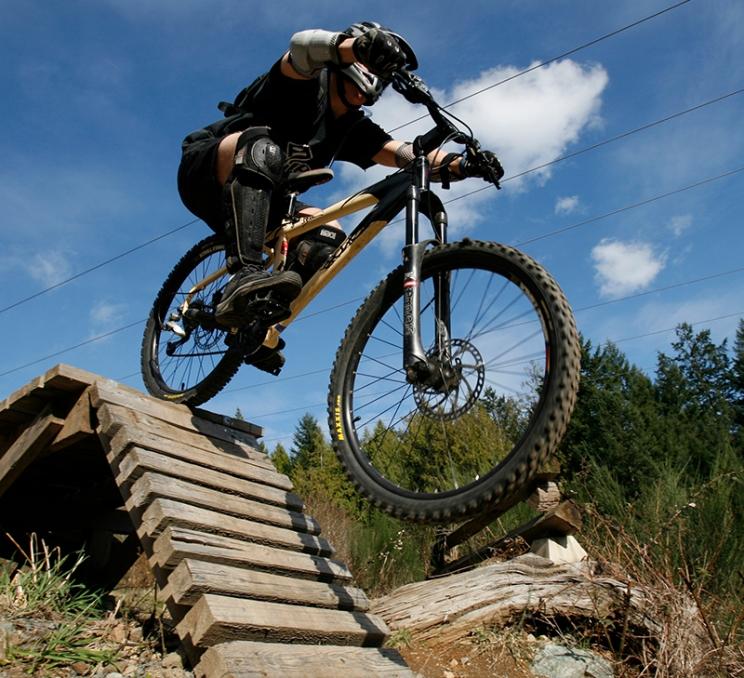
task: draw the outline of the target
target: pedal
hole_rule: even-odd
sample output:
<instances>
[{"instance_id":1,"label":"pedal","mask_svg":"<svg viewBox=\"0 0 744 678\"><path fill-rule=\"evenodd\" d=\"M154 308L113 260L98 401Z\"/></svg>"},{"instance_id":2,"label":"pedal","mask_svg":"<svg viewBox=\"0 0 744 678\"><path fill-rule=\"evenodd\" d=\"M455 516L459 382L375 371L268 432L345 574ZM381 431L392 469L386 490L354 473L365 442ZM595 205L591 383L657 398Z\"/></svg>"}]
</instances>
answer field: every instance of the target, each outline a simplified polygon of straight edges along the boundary
<instances>
[{"instance_id":1,"label":"pedal","mask_svg":"<svg viewBox=\"0 0 744 678\"><path fill-rule=\"evenodd\" d=\"M288 303L270 294L266 296L257 296L247 301L244 307L244 313L251 321L256 320L267 325L271 325L285 319L291 315L291 309Z\"/></svg>"},{"instance_id":2,"label":"pedal","mask_svg":"<svg viewBox=\"0 0 744 678\"><path fill-rule=\"evenodd\" d=\"M250 355L246 356L244 360L245 364L252 365L259 369L275 376L279 375L285 363L285 358L281 350L284 347L285 343L281 338L277 347L272 348L262 345L255 352Z\"/></svg>"}]
</instances>

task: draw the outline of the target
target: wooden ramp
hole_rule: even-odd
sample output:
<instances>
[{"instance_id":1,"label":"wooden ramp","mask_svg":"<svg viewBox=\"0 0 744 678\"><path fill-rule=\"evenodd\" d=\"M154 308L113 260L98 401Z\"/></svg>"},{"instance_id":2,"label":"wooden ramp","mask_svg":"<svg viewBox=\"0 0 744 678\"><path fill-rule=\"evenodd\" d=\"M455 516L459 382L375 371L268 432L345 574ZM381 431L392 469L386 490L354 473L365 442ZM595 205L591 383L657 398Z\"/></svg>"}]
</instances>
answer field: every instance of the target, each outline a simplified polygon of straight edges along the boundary
<instances>
[{"instance_id":1,"label":"wooden ramp","mask_svg":"<svg viewBox=\"0 0 744 678\"><path fill-rule=\"evenodd\" d=\"M61 364L0 402L0 529L14 533L34 531L61 544L85 542L94 559L129 566L127 543L140 542L197 676L412 676L398 652L381 647L389 631L381 618L370 613L367 596L352 584L352 575L345 564L333 559L333 547L322 537L320 525L306 513L287 476L278 473L267 456L256 449L257 426L216 414L158 400L110 380ZM114 533L130 535L123 541L110 539Z\"/></svg>"}]
</instances>

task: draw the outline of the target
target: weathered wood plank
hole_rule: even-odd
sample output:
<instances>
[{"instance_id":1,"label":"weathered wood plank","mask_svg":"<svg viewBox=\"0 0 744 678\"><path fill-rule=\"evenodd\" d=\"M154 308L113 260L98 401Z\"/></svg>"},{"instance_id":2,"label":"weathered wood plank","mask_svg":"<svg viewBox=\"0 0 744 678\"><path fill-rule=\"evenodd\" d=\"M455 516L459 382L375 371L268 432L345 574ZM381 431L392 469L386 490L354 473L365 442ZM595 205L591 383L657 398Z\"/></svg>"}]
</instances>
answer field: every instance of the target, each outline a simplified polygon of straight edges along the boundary
<instances>
[{"instance_id":1,"label":"weathered wood plank","mask_svg":"<svg viewBox=\"0 0 744 678\"><path fill-rule=\"evenodd\" d=\"M55 452L75 444L85 438L96 436L91 417L90 388L89 386L82 393L66 417L64 425L53 441L50 447L50 452Z\"/></svg>"},{"instance_id":2,"label":"weathered wood plank","mask_svg":"<svg viewBox=\"0 0 744 678\"><path fill-rule=\"evenodd\" d=\"M282 508L193 484L176 478L172 478L151 472L146 472L130 487L127 505L133 512L147 506L158 497L169 498L211 510L219 510L225 514L247 518L311 534L319 534L321 530L316 520L298 511L290 511Z\"/></svg>"},{"instance_id":3,"label":"weathered wood plank","mask_svg":"<svg viewBox=\"0 0 744 678\"><path fill-rule=\"evenodd\" d=\"M177 630L181 637L188 637L195 645L203 647L234 639L253 640L269 640L275 642L315 643L362 646L381 646L389 632L383 620L369 613L314 608L204 594L178 625Z\"/></svg>"},{"instance_id":4,"label":"weathered wood plank","mask_svg":"<svg viewBox=\"0 0 744 678\"><path fill-rule=\"evenodd\" d=\"M369 610L369 600L361 589L339 583L328 583L306 580L297 580L291 577L191 559L184 559L169 577L165 593L172 596L175 601L182 605L193 605L205 593L299 605L362 611Z\"/></svg>"},{"instance_id":5,"label":"weathered wood plank","mask_svg":"<svg viewBox=\"0 0 744 678\"><path fill-rule=\"evenodd\" d=\"M291 481L285 476L278 473L269 460L254 460L228 453L213 444L204 436L200 441L198 436L185 436L181 441L175 437L180 429L169 427L174 430L169 436L162 436L158 430L149 429L145 423L138 424L127 424L119 427L110 442L111 459L115 462L125 451L128 447L133 446L150 449L161 453L235 475L256 478L261 477L265 482L291 490ZM99 412L104 413L105 408L100 408Z\"/></svg>"},{"instance_id":6,"label":"weathered wood plank","mask_svg":"<svg viewBox=\"0 0 744 678\"><path fill-rule=\"evenodd\" d=\"M381 676L385 678L411 678L415 675L407 666L397 650L389 648L365 648L342 646L321 646L281 645L250 641L233 641L212 646L205 652L195 670L196 678L328 678L332 676L342 676L346 678L367 678Z\"/></svg>"},{"instance_id":7,"label":"weathered wood plank","mask_svg":"<svg viewBox=\"0 0 744 678\"><path fill-rule=\"evenodd\" d=\"M288 573L295 577L325 581L350 581L353 577L344 563L326 558L242 541L226 537L175 527L167 527L152 545L151 565L166 569L174 569L185 557L244 568L255 568L263 571L277 573Z\"/></svg>"},{"instance_id":8,"label":"weathered wood plank","mask_svg":"<svg viewBox=\"0 0 744 678\"><path fill-rule=\"evenodd\" d=\"M0 497L19 476L34 460L41 453L45 450L64 425L64 421L51 414L51 410L48 406L40 413L29 427L24 430L21 434L0 457Z\"/></svg>"},{"instance_id":9,"label":"weathered wood plank","mask_svg":"<svg viewBox=\"0 0 744 678\"><path fill-rule=\"evenodd\" d=\"M257 450L254 446L237 440L227 441L217 438L213 438L205 433L197 432L175 426L162 420L144 413L133 411L121 406L105 403L98 408L98 417L101 430L116 440L116 435L120 428L125 427L162 438L173 440L191 447L234 459L250 460L254 464L270 468L274 468L267 456Z\"/></svg>"},{"instance_id":10,"label":"weathered wood plank","mask_svg":"<svg viewBox=\"0 0 744 678\"><path fill-rule=\"evenodd\" d=\"M71 392L82 391L90 385L102 378L98 375L91 372L74 367L67 364L60 363L47 371L42 377L45 387L63 391L67 391Z\"/></svg>"},{"instance_id":11,"label":"weathered wood plank","mask_svg":"<svg viewBox=\"0 0 744 678\"><path fill-rule=\"evenodd\" d=\"M245 541L299 551L327 557L333 555L333 548L324 538L262 523L230 516L169 499L157 498L144 512L140 520L139 535L155 538L168 527L177 527L226 536Z\"/></svg>"},{"instance_id":12,"label":"weathered wood plank","mask_svg":"<svg viewBox=\"0 0 744 678\"><path fill-rule=\"evenodd\" d=\"M238 440L255 446L257 436L261 436L262 430L258 427L253 435L240 430L212 422L195 414L188 407L156 399L108 379L97 381L93 392L93 403L96 408L107 402L122 406L158 418L185 429L207 434L227 441Z\"/></svg>"},{"instance_id":13,"label":"weathered wood plank","mask_svg":"<svg viewBox=\"0 0 744 678\"><path fill-rule=\"evenodd\" d=\"M295 494L273 487L202 467L198 465L172 458L142 448L132 447L120 462L116 482L123 490L128 491L128 486L135 482L145 471L153 471L164 475L181 479L215 489L299 511L305 509L302 500Z\"/></svg>"}]
</instances>

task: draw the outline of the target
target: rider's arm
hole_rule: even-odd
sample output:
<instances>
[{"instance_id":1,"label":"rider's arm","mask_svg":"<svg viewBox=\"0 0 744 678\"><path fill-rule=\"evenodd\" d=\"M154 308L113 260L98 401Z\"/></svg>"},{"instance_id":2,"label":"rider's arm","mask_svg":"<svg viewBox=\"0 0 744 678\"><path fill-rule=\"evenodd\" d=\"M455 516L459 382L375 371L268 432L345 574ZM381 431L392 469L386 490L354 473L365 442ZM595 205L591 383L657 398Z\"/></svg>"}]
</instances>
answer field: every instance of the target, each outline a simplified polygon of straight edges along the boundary
<instances>
[{"instance_id":1,"label":"rider's arm","mask_svg":"<svg viewBox=\"0 0 744 678\"><path fill-rule=\"evenodd\" d=\"M398 140L389 140L373 158L374 162L385 166L403 168L407 166L413 161L414 157L412 144ZM462 156L448 153L441 150L434 150L427 155L432 168L432 178L436 179L439 168L447 161L451 179L458 179L463 177L460 168Z\"/></svg>"},{"instance_id":2,"label":"rider's arm","mask_svg":"<svg viewBox=\"0 0 744 678\"><path fill-rule=\"evenodd\" d=\"M281 68L282 74L293 79L314 79L328 63L337 65L353 63L356 59L353 52L354 39L348 37L342 33L338 33L317 29L312 29L295 33L290 40L290 50L282 57Z\"/></svg>"}]
</instances>

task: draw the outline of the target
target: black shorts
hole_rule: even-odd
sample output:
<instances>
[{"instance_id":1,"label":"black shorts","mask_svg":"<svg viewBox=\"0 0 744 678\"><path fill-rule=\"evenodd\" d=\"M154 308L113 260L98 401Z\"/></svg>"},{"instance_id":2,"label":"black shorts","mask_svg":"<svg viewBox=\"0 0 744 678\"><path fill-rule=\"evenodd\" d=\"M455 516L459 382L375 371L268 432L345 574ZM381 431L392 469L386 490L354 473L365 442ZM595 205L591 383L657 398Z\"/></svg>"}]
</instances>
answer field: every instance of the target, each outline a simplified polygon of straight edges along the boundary
<instances>
[{"instance_id":1,"label":"black shorts","mask_svg":"<svg viewBox=\"0 0 744 678\"><path fill-rule=\"evenodd\" d=\"M217 233L222 234L224 230L223 189L216 177L217 152L221 137L216 137L207 130L200 130L186 137L183 143L183 152L178 171L178 192L185 206Z\"/></svg>"}]
</instances>

